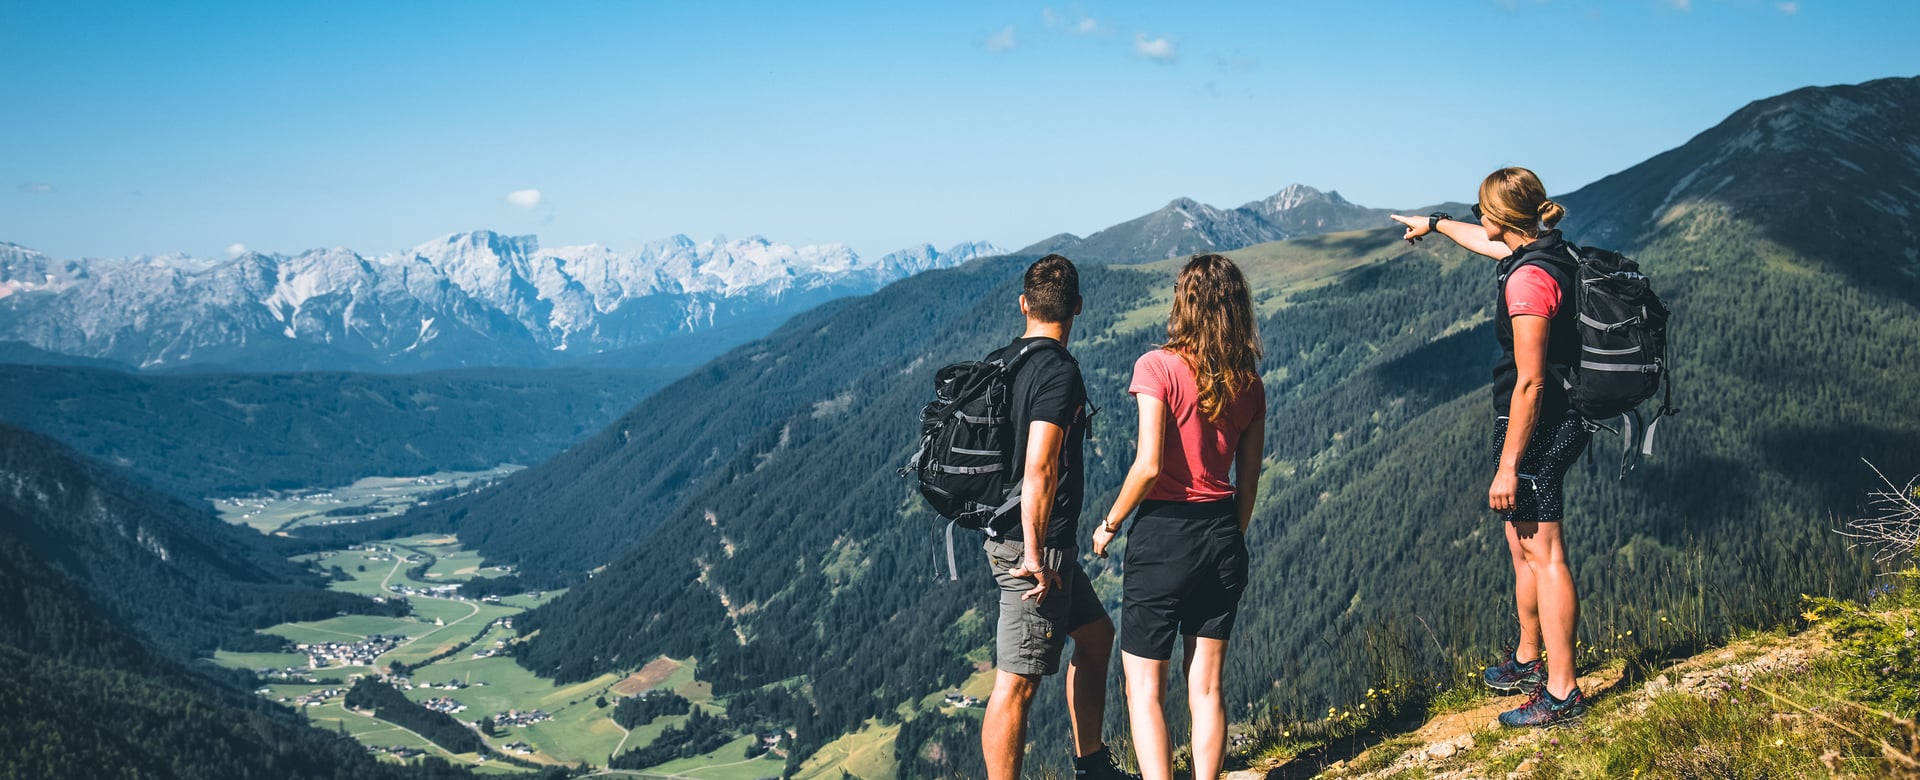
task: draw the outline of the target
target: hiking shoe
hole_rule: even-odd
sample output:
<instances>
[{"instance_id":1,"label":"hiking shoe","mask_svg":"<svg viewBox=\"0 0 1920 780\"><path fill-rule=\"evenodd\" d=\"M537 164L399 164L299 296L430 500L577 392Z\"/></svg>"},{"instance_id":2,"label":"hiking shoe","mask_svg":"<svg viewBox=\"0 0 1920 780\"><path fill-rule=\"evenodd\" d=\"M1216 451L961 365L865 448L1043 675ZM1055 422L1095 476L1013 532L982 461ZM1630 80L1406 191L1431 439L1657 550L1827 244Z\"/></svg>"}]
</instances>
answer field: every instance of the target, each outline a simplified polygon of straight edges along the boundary
<instances>
[{"instance_id":1,"label":"hiking shoe","mask_svg":"<svg viewBox=\"0 0 1920 780\"><path fill-rule=\"evenodd\" d=\"M1501 714L1498 719L1502 725L1510 727L1548 727L1568 723L1583 716L1589 708L1590 702L1576 686L1565 699L1554 698L1542 685L1525 704L1518 708Z\"/></svg>"},{"instance_id":2,"label":"hiking shoe","mask_svg":"<svg viewBox=\"0 0 1920 780\"><path fill-rule=\"evenodd\" d=\"M1507 660L1498 665L1485 668L1482 679L1488 687L1505 692L1532 692L1545 684L1547 675L1542 660L1537 658L1530 662L1520 663L1514 655L1510 654Z\"/></svg>"},{"instance_id":3,"label":"hiking shoe","mask_svg":"<svg viewBox=\"0 0 1920 780\"><path fill-rule=\"evenodd\" d=\"M1109 749L1104 747L1092 754L1074 759L1074 776L1080 780L1141 780L1139 775L1126 772L1117 765Z\"/></svg>"}]
</instances>

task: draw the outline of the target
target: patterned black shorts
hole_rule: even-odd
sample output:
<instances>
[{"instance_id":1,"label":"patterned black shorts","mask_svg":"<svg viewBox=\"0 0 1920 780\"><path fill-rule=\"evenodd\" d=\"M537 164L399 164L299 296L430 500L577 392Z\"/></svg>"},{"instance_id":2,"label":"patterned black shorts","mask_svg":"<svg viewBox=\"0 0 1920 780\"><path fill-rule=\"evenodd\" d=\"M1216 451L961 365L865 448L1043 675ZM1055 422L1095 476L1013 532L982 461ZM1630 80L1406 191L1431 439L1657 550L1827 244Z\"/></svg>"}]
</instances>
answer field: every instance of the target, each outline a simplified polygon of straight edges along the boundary
<instances>
[{"instance_id":1,"label":"patterned black shorts","mask_svg":"<svg viewBox=\"0 0 1920 780\"><path fill-rule=\"evenodd\" d=\"M1564 504L1562 485L1566 472L1586 448L1591 436L1583 421L1575 414L1556 420L1541 420L1535 425L1517 469L1519 477L1514 511L1502 513L1503 519L1510 522L1560 522L1563 518ZM1493 462L1497 469L1505 444L1509 420L1505 415L1496 419L1493 441Z\"/></svg>"}]
</instances>

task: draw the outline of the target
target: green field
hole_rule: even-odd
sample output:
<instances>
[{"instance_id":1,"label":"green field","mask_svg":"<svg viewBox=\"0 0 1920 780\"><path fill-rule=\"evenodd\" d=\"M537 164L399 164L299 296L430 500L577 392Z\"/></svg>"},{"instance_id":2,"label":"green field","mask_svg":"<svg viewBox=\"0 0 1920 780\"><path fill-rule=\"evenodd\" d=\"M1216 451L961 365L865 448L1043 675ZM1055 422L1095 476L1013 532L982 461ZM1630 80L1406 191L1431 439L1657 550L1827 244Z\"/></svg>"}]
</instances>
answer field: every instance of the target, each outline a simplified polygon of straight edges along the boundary
<instances>
[{"instance_id":1,"label":"green field","mask_svg":"<svg viewBox=\"0 0 1920 780\"><path fill-rule=\"evenodd\" d=\"M335 590L385 599L407 598L414 614L401 617L353 615L276 626L262 631L296 642L350 642L375 634L406 637L406 641L380 657L374 667L335 665L311 672L317 677L339 679L358 674L385 673L392 661L413 665L458 646L458 652L414 671L409 680L419 687L403 692L415 702L449 695L468 707L454 717L468 723L511 710L541 710L553 716L550 721L518 727L501 726L488 742L498 751L508 742L527 742L536 752L527 759L542 763L588 763L602 766L616 752L643 746L683 717L662 718L629 734L610 718L619 695L612 690L626 676L611 674L586 682L562 686L536 676L503 655L474 659L474 652L499 651L518 637L517 631L494 623L561 596L561 590L508 597L497 604L396 593L391 588L425 588L459 583L475 577L504 575L449 536L419 536L374 543L363 548L306 555L295 559L344 572L350 578L332 583ZM429 749L424 740L379 719L343 709L337 698L304 709L310 720L326 729L344 728L366 745ZM698 680L694 663L687 661L673 663L653 687L673 690L719 714L723 709L712 701L711 686ZM738 746L716 752L713 763L726 764L695 776L724 778L778 774L781 758L741 765L744 737ZM308 659L300 653L238 653L221 651L212 660L220 665L245 669L305 667ZM270 698L292 705L300 696L329 687L348 687L351 683L266 685ZM449 756L435 746L431 751L471 767L478 756ZM430 687L453 680L466 685L454 690ZM511 771L511 767L491 761L485 771ZM690 771L706 758L677 762ZM409 576L409 570L426 565L421 580Z\"/></svg>"},{"instance_id":2,"label":"green field","mask_svg":"<svg viewBox=\"0 0 1920 780\"><path fill-rule=\"evenodd\" d=\"M784 769L784 759L771 753L754 759L744 759L745 748L755 737L745 736L732 741L710 753L698 757L676 760L640 771L625 773L633 777L658 778L699 778L703 780L754 780L767 777L778 777Z\"/></svg>"},{"instance_id":3,"label":"green field","mask_svg":"<svg viewBox=\"0 0 1920 780\"><path fill-rule=\"evenodd\" d=\"M525 726L500 726L488 742L498 752L509 742L527 742L535 753L519 757L539 763L604 765L613 755L649 744L666 728L684 723L684 716L661 718L630 733L610 719L619 697L649 688L671 690L715 714L725 714L708 683L699 680L693 659L661 661L656 669L621 686L627 674L610 674L585 682L561 686L533 674L504 655L474 659L475 652L501 652L519 637L518 631L495 622L560 597L560 590L506 597L498 604L395 593L393 587L422 589L504 574L450 536L416 536L371 544L357 550L328 551L294 559L346 573L333 589L383 599L407 598L414 614L401 617L346 615L315 621L283 624L262 631L296 642L349 642L377 634L408 638L378 659L373 667L335 665L311 672L320 679L341 680L358 674L385 673L393 661L413 665L458 646L448 657L414 670L409 679L416 688L403 692L417 702L450 695L468 708L453 717L469 723L507 712L541 710L553 719ZM498 761L480 763L475 755L454 756L393 724L343 708L338 697L303 709L315 726L344 730L369 747L414 747L488 773L522 771ZM743 754L752 737L746 735L707 755L679 760L641 772L614 773L632 776L741 780L780 775L786 759L776 754L747 761ZM811 776L837 776L843 768L861 777L881 777L892 771L891 743L897 728L875 726L835 742L807 765ZM221 651L210 660L223 666L246 669L305 667L308 659L300 653L240 653ZM267 684L267 697L291 706L299 697L321 689L350 687L350 681L312 684ZM451 681L465 685L453 690L434 687ZM421 579L409 576L409 570L424 566Z\"/></svg>"},{"instance_id":4,"label":"green field","mask_svg":"<svg viewBox=\"0 0 1920 780\"><path fill-rule=\"evenodd\" d=\"M228 651L218 651L213 659L216 664L226 667L251 670L268 669L283 669L287 667L295 667L304 668L308 662L307 656L297 653L239 653Z\"/></svg>"},{"instance_id":5,"label":"green field","mask_svg":"<svg viewBox=\"0 0 1920 780\"><path fill-rule=\"evenodd\" d=\"M804 762L796 776L799 780L833 780L840 777L842 772L867 780L893 777L896 768L893 753L899 730L899 725L882 726L870 721L859 731L842 737L828 744Z\"/></svg>"},{"instance_id":6,"label":"green field","mask_svg":"<svg viewBox=\"0 0 1920 780\"><path fill-rule=\"evenodd\" d=\"M331 521L376 519L401 513L418 503L421 496L450 488L464 488L493 481L521 469L518 465L504 464L491 470L475 472L443 472L420 477L368 477L342 487L279 492L263 495L211 499L224 520L268 533ZM367 513L346 517L327 517L326 512L348 508L364 509Z\"/></svg>"}]
</instances>

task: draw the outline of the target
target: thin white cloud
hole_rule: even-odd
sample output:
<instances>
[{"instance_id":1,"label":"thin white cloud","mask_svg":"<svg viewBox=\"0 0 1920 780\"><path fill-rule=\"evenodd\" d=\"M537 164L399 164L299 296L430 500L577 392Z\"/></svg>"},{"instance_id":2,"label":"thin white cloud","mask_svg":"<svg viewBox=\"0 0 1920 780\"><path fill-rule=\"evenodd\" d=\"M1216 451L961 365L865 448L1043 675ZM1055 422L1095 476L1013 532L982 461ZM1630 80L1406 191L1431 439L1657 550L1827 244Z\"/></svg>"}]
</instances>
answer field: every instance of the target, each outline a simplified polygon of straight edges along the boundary
<instances>
[{"instance_id":1,"label":"thin white cloud","mask_svg":"<svg viewBox=\"0 0 1920 780\"><path fill-rule=\"evenodd\" d=\"M19 188L21 191L31 194L48 194L55 192L55 187L49 183L44 182L22 183Z\"/></svg>"},{"instance_id":2,"label":"thin white cloud","mask_svg":"<svg viewBox=\"0 0 1920 780\"><path fill-rule=\"evenodd\" d=\"M1781 2L1776 5L1777 9L1784 14L1791 15L1797 14L1799 7L1799 2Z\"/></svg>"},{"instance_id":3,"label":"thin white cloud","mask_svg":"<svg viewBox=\"0 0 1920 780\"><path fill-rule=\"evenodd\" d=\"M1041 10L1042 27L1051 30L1062 30L1069 33L1088 35L1102 33L1108 31L1096 18L1088 16L1076 10L1064 13L1047 6Z\"/></svg>"},{"instance_id":4,"label":"thin white cloud","mask_svg":"<svg viewBox=\"0 0 1920 780\"><path fill-rule=\"evenodd\" d=\"M1010 25L986 39L985 46L990 53L998 54L1015 48L1017 44L1015 37L1015 28Z\"/></svg>"},{"instance_id":5,"label":"thin white cloud","mask_svg":"<svg viewBox=\"0 0 1920 780\"><path fill-rule=\"evenodd\" d=\"M1167 37L1150 38L1144 34L1135 34L1134 49L1137 55L1160 62L1171 62L1176 59L1177 53L1172 42Z\"/></svg>"},{"instance_id":6,"label":"thin white cloud","mask_svg":"<svg viewBox=\"0 0 1920 780\"><path fill-rule=\"evenodd\" d=\"M537 189L524 189L509 193L506 197L508 203L526 209L532 209L540 205L542 201L542 193Z\"/></svg>"},{"instance_id":7,"label":"thin white cloud","mask_svg":"<svg viewBox=\"0 0 1920 780\"><path fill-rule=\"evenodd\" d=\"M226 247L226 251L229 256L235 258L242 256L248 252L248 247L243 243L236 242Z\"/></svg>"}]
</instances>

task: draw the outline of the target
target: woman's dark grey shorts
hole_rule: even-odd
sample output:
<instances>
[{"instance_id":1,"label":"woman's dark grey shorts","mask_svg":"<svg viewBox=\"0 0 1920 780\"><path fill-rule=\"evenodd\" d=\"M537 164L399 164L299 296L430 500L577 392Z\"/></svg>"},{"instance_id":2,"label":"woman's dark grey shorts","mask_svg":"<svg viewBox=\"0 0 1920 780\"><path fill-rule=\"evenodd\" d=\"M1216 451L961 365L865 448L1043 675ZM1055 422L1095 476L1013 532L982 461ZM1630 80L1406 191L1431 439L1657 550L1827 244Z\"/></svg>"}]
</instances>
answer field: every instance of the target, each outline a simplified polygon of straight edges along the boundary
<instances>
[{"instance_id":1,"label":"woman's dark grey shorts","mask_svg":"<svg viewBox=\"0 0 1920 780\"><path fill-rule=\"evenodd\" d=\"M1140 658L1170 660L1177 635L1226 640L1230 638L1248 575L1248 554L1233 501L1198 503L1151 501L1143 503L1128 533L1124 559L1121 650Z\"/></svg>"},{"instance_id":2,"label":"woman's dark grey shorts","mask_svg":"<svg viewBox=\"0 0 1920 780\"><path fill-rule=\"evenodd\" d=\"M1586 448L1592 434L1578 415L1568 415L1558 420L1541 420L1535 425L1517 469L1519 476L1514 511L1502 513L1503 519L1510 522L1559 522L1563 519L1564 503L1562 485L1566 472ZM1497 417L1493 441L1494 452L1493 459L1496 470L1504 447L1509 421L1506 416Z\"/></svg>"}]
</instances>

